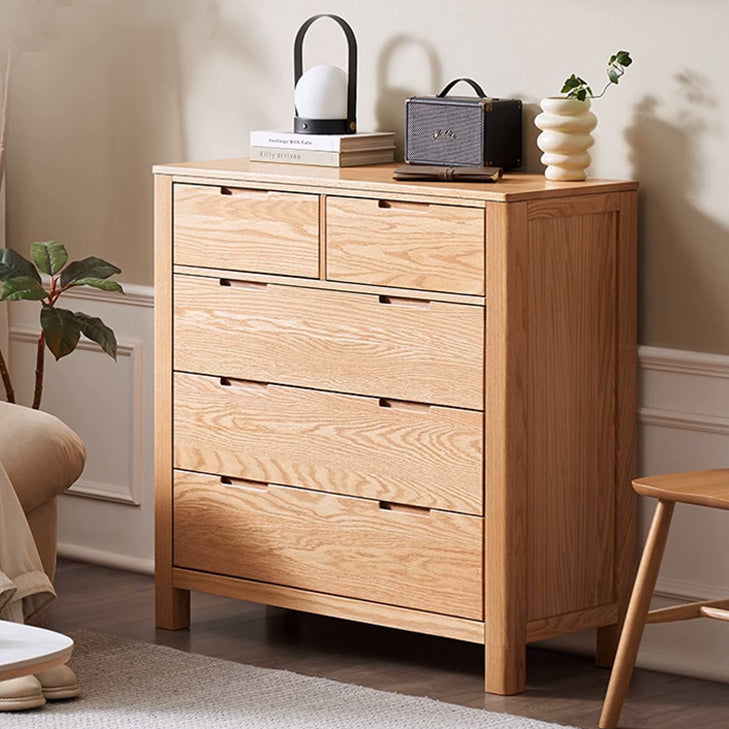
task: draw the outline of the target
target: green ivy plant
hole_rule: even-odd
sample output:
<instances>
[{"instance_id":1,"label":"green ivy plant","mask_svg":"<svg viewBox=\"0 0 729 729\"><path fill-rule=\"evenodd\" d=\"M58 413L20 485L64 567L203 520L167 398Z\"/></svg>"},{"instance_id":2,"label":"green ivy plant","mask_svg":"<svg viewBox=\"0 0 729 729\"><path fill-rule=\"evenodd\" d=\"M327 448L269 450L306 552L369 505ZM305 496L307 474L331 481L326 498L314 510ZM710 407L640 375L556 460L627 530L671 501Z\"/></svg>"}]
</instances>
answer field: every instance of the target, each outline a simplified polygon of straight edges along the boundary
<instances>
[{"instance_id":1,"label":"green ivy plant","mask_svg":"<svg viewBox=\"0 0 729 729\"><path fill-rule=\"evenodd\" d=\"M124 292L121 285L115 281L109 280L111 276L121 273L121 269L100 258L93 256L69 263L66 247L54 241L32 243L30 250L32 262L12 249L0 249L0 281L2 285L0 301L30 300L41 302L40 319L41 330L37 345L34 398L32 408L39 409L43 389L44 357L46 346L57 360L70 354L76 349L81 335L97 343L109 356L116 359L117 345L115 334L100 318L56 306L59 298L73 287L87 286L106 291ZM15 394L5 359L0 351L0 371L8 402L15 402ZM42 273L49 277L44 284Z\"/></svg>"},{"instance_id":2,"label":"green ivy plant","mask_svg":"<svg viewBox=\"0 0 729 729\"><path fill-rule=\"evenodd\" d=\"M583 101L587 98L594 99L602 97L610 86L614 84L617 85L625 70L633 62L628 51L621 50L610 56L607 66L607 75L609 80L603 89L600 94L594 95L592 89L584 79L573 74L565 80L561 93L566 94L566 98L573 98Z\"/></svg>"}]
</instances>

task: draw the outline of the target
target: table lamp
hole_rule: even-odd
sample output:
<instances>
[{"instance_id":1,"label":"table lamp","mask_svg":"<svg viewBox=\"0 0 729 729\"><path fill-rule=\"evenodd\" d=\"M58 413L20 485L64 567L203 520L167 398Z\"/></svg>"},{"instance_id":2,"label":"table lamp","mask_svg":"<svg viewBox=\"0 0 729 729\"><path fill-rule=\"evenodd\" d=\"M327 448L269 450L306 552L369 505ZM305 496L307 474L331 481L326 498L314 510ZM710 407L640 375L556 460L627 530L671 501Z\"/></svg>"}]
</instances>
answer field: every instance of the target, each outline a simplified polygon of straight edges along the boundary
<instances>
[{"instance_id":1,"label":"table lamp","mask_svg":"<svg viewBox=\"0 0 729 729\"><path fill-rule=\"evenodd\" d=\"M318 14L305 21L298 31L294 43L294 96L295 108L294 129L295 133L314 134L348 134L356 132L356 99L357 47L354 33L346 21L337 15L329 14ZM311 25L321 17L332 18L342 29L348 42L348 72L346 73L339 67L331 65L316 65L302 73L302 51L304 36Z\"/></svg>"}]
</instances>

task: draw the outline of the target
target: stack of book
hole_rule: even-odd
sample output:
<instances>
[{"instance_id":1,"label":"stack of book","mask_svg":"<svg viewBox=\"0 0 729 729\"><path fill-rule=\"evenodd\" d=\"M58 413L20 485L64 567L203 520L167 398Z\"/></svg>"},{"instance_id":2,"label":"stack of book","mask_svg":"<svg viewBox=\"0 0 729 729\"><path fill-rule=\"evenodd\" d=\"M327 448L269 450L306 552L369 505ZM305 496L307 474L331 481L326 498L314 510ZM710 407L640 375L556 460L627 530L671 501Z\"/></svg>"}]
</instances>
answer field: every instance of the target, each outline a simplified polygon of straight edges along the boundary
<instances>
[{"instance_id":1,"label":"stack of book","mask_svg":"<svg viewBox=\"0 0 729 729\"><path fill-rule=\"evenodd\" d=\"M258 161L341 167L357 166L386 163L394 161L394 132L363 132L351 134L304 134L273 130L262 130L250 132L250 160Z\"/></svg>"}]
</instances>

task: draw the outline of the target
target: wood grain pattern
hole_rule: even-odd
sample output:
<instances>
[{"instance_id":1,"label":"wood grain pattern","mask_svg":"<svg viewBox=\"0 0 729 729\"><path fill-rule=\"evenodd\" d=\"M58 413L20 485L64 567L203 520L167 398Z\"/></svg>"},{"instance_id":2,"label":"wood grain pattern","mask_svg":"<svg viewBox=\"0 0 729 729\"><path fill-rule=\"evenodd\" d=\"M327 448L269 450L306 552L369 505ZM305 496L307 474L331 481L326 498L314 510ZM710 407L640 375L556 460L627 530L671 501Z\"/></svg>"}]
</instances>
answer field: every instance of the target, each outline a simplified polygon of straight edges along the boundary
<instances>
[{"instance_id":1,"label":"wood grain pattern","mask_svg":"<svg viewBox=\"0 0 729 729\"><path fill-rule=\"evenodd\" d=\"M729 469L707 469L705 470L656 475L635 479L632 484L636 491L643 496L725 510L729 509Z\"/></svg>"},{"instance_id":2,"label":"wood grain pattern","mask_svg":"<svg viewBox=\"0 0 729 729\"><path fill-rule=\"evenodd\" d=\"M490 204L487 209L487 294L486 345L487 349L485 447L486 456L485 503L486 551L490 564L499 568L485 570L484 590L487 619L485 625L485 691L508 695L524 691L526 677L525 652L527 621L527 416L528 328L527 311L522 293L527 273L528 236L526 203L512 205Z\"/></svg>"},{"instance_id":3,"label":"wood grain pattern","mask_svg":"<svg viewBox=\"0 0 729 729\"><path fill-rule=\"evenodd\" d=\"M615 487L616 299L617 240L614 213L529 219L529 270L526 282L530 333L529 342L529 619L536 619L614 602L614 548L615 508L612 495Z\"/></svg>"},{"instance_id":4,"label":"wood grain pattern","mask_svg":"<svg viewBox=\"0 0 729 729\"><path fill-rule=\"evenodd\" d=\"M618 619L614 626L597 628L596 663L607 667L612 664L628 605L636 569L637 499L631 484L637 470L637 282L637 192L623 192L617 194L621 211L617 214L616 327L616 385L615 442L616 452L613 497L615 511L614 546L614 593L618 608Z\"/></svg>"},{"instance_id":5,"label":"wood grain pattern","mask_svg":"<svg viewBox=\"0 0 729 729\"><path fill-rule=\"evenodd\" d=\"M174 379L174 439L175 467L206 472L467 513L482 514L482 414L478 412L273 385L225 380L176 372Z\"/></svg>"},{"instance_id":6,"label":"wood grain pattern","mask_svg":"<svg viewBox=\"0 0 729 729\"><path fill-rule=\"evenodd\" d=\"M484 294L484 213L478 209L464 207L431 205L422 203L400 203L395 201L327 196L327 279L479 295Z\"/></svg>"},{"instance_id":7,"label":"wood grain pattern","mask_svg":"<svg viewBox=\"0 0 729 729\"><path fill-rule=\"evenodd\" d=\"M169 176L160 175L155 178L155 366L154 374L155 390L155 553L156 595L156 623L159 627L177 629L189 626L189 591L174 588L172 576L172 547L173 535L172 512L172 289L171 239L172 235L172 182Z\"/></svg>"},{"instance_id":8,"label":"wood grain pattern","mask_svg":"<svg viewBox=\"0 0 729 729\"><path fill-rule=\"evenodd\" d=\"M278 585L179 568L173 568L173 575L176 585L186 589L293 610L415 632L479 644L483 642L483 622L385 604L310 591ZM408 638L416 638L411 634Z\"/></svg>"},{"instance_id":9,"label":"wood grain pattern","mask_svg":"<svg viewBox=\"0 0 729 729\"><path fill-rule=\"evenodd\" d=\"M319 272L319 201L317 195L228 187L176 184L174 190L174 262L178 264L207 266L212 262L223 263L233 269L244 271L252 270L287 275L293 275L316 278Z\"/></svg>"},{"instance_id":10,"label":"wood grain pattern","mask_svg":"<svg viewBox=\"0 0 729 729\"><path fill-rule=\"evenodd\" d=\"M174 561L177 566L424 610L473 619L483 619L483 600L480 588L482 575L482 518L432 510L402 511L379 502L268 484L223 484L218 477L175 471L174 527Z\"/></svg>"},{"instance_id":11,"label":"wood grain pattern","mask_svg":"<svg viewBox=\"0 0 729 729\"><path fill-rule=\"evenodd\" d=\"M422 300L391 301L374 296L275 285L259 286L221 286L218 279L175 276L174 363L178 370L308 387L474 409L483 408L483 309Z\"/></svg>"},{"instance_id":12,"label":"wood grain pattern","mask_svg":"<svg viewBox=\"0 0 729 729\"><path fill-rule=\"evenodd\" d=\"M483 306L484 300L483 296L468 295L437 291L428 291L426 296L422 290L371 285L346 282L308 279L297 277L290 277L283 279L279 276L254 272L245 272L245 280L267 283L280 283L284 282L291 285L298 285L308 288L318 288L327 290L358 293L399 296L415 298L426 298L431 301L438 301L461 304ZM196 275L208 277L227 278L240 278L240 272L222 267L224 261L218 266L199 267L174 265L173 273L184 275Z\"/></svg>"},{"instance_id":13,"label":"wood grain pattern","mask_svg":"<svg viewBox=\"0 0 729 729\"><path fill-rule=\"evenodd\" d=\"M173 175L175 180L193 179L225 183L232 180L240 184L279 185L283 188L311 191L346 190L347 194L371 196L373 189L384 195L411 196L422 200L429 197L443 200L472 201L516 202L534 199L571 198L595 194L637 190L637 182L608 180L592 178L576 183L547 181L542 174L506 173L499 183L459 183L435 184L431 182L395 181L391 175L398 164L374 165L356 168L325 168L313 166L276 164L250 162L246 157L199 162L190 162L154 166L155 172Z\"/></svg>"}]
</instances>

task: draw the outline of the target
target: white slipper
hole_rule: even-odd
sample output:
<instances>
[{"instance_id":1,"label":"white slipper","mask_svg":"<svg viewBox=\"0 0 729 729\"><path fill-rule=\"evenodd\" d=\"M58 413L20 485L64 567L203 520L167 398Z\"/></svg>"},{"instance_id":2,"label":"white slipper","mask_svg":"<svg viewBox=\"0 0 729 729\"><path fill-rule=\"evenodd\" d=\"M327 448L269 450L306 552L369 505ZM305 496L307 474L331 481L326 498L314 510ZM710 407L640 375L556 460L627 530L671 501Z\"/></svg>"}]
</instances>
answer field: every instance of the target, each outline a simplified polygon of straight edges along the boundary
<instances>
[{"instance_id":1,"label":"white slipper","mask_svg":"<svg viewBox=\"0 0 729 729\"><path fill-rule=\"evenodd\" d=\"M82 692L74 672L68 665L63 664L35 674L35 676L39 682L41 687L42 693L45 699L50 700L66 699L76 697Z\"/></svg>"},{"instance_id":2,"label":"white slipper","mask_svg":"<svg viewBox=\"0 0 729 729\"><path fill-rule=\"evenodd\" d=\"M46 702L41 685L37 678L33 674L16 678L0 681L0 711L15 711L35 708L43 706Z\"/></svg>"}]
</instances>

